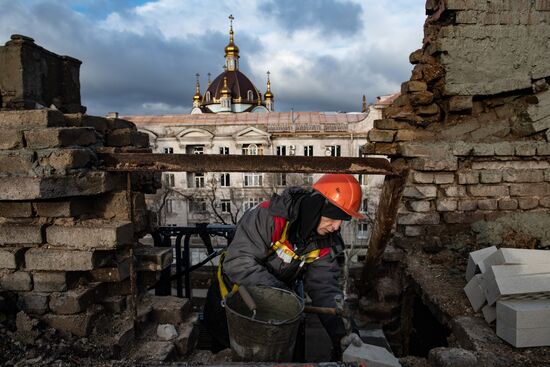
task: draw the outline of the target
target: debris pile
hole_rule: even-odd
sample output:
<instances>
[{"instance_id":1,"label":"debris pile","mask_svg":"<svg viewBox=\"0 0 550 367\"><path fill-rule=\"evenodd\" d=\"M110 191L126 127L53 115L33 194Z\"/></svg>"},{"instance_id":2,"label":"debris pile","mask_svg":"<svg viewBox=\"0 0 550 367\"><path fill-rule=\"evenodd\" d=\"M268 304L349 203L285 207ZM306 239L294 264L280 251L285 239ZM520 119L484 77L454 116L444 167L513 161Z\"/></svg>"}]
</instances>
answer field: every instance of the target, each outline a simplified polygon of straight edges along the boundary
<instances>
[{"instance_id":1,"label":"debris pile","mask_svg":"<svg viewBox=\"0 0 550 367\"><path fill-rule=\"evenodd\" d=\"M516 347L525 347L546 346L550 345L550 251L540 250L505 248L498 249L493 246L470 253L466 277L468 282L464 290L473 308L476 312L481 310L486 321L490 323L496 321L496 332L499 337Z\"/></svg>"}]
</instances>

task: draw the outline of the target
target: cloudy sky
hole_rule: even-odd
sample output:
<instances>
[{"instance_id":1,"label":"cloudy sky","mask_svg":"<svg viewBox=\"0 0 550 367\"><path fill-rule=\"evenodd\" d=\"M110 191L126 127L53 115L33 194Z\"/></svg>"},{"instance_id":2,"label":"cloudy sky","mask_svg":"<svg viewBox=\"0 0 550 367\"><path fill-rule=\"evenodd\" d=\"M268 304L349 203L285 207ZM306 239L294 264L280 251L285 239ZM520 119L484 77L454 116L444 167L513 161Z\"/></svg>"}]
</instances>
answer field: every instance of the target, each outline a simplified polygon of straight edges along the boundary
<instances>
[{"instance_id":1,"label":"cloudy sky","mask_svg":"<svg viewBox=\"0 0 550 367\"><path fill-rule=\"evenodd\" d=\"M34 38L36 43L56 53L75 57L83 61L81 68L81 85L82 103L87 106L89 114L102 115L114 110L124 114L166 114L190 112L196 72L200 74L204 93L208 71L213 78L223 71L224 59L223 49L228 42L229 14L234 16L235 41L241 50L240 68L255 84L261 92L265 92L266 70L271 72L272 87L278 111L356 111L361 109L361 96L365 93L370 103L379 95L388 94L398 90L401 82L409 78L411 67L407 59L411 52L421 47L425 0L155 0L0 0L0 44L8 41L11 34L18 33Z\"/></svg>"}]
</instances>

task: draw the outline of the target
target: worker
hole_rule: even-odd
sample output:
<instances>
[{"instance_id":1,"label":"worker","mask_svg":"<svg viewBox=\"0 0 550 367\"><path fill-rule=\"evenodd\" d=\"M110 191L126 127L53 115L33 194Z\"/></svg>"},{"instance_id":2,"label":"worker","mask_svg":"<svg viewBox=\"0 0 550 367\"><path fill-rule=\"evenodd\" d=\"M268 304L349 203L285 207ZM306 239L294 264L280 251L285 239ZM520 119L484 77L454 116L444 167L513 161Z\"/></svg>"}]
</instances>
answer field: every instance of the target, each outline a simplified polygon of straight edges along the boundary
<instances>
[{"instance_id":1,"label":"worker","mask_svg":"<svg viewBox=\"0 0 550 367\"><path fill-rule=\"evenodd\" d=\"M339 284L340 267L335 256L343 250L343 241L340 235L341 222L356 218L365 218L359 211L362 197L361 188L357 180L350 174L324 174L313 186L313 190L296 187L287 188L281 195L274 194L270 201L263 202L246 212L237 225L235 236L220 260L217 279L213 283L208 292L204 312L204 320L208 330L219 345L217 349L228 348L229 342L225 312L221 307L221 301L235 285L254 286L268 286L291 290L295 290L296 283L303 280L303 287L311 299L313 306L324 307L336 307L335 298L343 296ZM342 319L334 315L319 315L322 323L331 338L333 345L333 356L340 354L340 340L346 333Z\"/></svg>"}]
</instances>

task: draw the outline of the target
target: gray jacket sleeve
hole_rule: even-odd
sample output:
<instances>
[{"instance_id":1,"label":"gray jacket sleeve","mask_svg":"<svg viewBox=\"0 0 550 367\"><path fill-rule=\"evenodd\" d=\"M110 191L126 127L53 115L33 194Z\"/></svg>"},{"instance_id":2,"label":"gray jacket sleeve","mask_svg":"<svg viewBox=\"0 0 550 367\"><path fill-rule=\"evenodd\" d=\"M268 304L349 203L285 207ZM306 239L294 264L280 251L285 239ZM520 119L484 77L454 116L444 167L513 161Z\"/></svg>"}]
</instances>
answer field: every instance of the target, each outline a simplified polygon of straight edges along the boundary
<instances>
[{"instance_id":1,"label":"gray jacket sleeve","mask_svg":"<svg viewBox=\"0 0 550 367\"><path fill-rule=\"evenodd\" d=\"M285 284L279 280L267 270L264 262L270 249L272 232L273 232L273 219L269 214L267 209L259 206L254 209L250 210L244 214L237 227L235 235L228 249L224 260L223 267L224 272L232 282L248 286L264 285L282 288L286 288Z\"/></svg>"}]
</instances>

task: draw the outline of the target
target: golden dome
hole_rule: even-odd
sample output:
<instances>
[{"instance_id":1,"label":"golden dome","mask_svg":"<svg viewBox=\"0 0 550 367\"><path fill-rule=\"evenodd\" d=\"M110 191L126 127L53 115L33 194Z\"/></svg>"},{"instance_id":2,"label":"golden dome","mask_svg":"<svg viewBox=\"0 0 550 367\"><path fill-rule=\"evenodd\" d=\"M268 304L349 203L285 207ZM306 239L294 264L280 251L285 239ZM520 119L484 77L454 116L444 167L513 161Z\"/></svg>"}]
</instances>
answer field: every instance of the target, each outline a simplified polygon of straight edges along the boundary
<instances>
[{"instance_id":1,"label":"golden dome","mask_svg":"<svg viewBox=\"0 0 550 367\"><path fill-rule=\"evenodd\" d=\"M229 55L239 57L239 50L238 46L234 43L234 34L232 26L232 22L234 18L231 14L229 17L230 21L230 38L229 43L225 48L225 58Z\"/></svg>"},{"instance_id":2,"label":"golden dome","mask_svg":"<svg viewBox=\"0 0 550 367\"><path fill-rule=\"evenodd\" d=\"M224 76L224 84L220 92L221 96L224 97L231 97L231 92L228 87L227 82L227 78L228 77Z\"/></svg>"},{"instance_id":3,"label":"golden dome","mask_svg":"<svg viewBox=\"0 0 550 367\"><path fill-rule=\"evenodd\" d=\"M268 70L267 75L267 89L265 94L264 95L265 100L273 100L274 98L274 97L270 89L271 85L270 80L270 73Z\"/></svg>"},{"instance_id":4,"label":"golden dome","mask_svg":"<svg viewBox=\"0 0 550 367\"><path fill-rule=\"evenodd\" d=\"M202 99L202 96L200 90L199 78L199 74L197 72L196 77L196 89L195 93L193 97L193 101L195 102L199 102L200 103Z\"/></svg>"}]
</instances>

